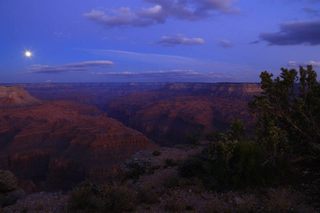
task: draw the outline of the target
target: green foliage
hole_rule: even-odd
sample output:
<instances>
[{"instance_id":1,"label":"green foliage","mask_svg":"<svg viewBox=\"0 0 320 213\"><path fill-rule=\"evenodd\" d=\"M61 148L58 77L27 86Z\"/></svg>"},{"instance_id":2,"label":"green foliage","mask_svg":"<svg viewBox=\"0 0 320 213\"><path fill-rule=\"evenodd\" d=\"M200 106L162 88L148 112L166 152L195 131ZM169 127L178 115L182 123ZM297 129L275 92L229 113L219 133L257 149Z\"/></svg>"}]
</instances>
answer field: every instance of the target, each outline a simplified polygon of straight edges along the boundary
<instances>
[{"instance_id":1,"label":"green foliage","mask_svg":"<svg viewBox=\"0 0 320 213\"><path fill-rule=\"evenodd\" d=\"M237 189L249 187L262 186L272 184L277 180L287 173L288 169L285 158L277 158L276 162L272 162L268 160L268 152L261 144L246 138L244 133L244 129L242 123L237 121L232 124L229 131L223 134L221 133L215 136L215 141L209 144L207 148L205 148L201 154L185 161L179 168L179 173L182 177L189 178L195 177L201 179L204 185L214 190Z\"/></svg>"},{"instance_id":2,"label":"green foliage","mask_svg":"<svg viewBox=\"0 0 320 213\"><path fill-rule=\"evenodd\" d=\"M267 72L261 73L261 87L263 91L261 95L255 97L249 105L257 118L257 140L264 149L267 155L266 160L269 165L281 167L281 159L288 159L291 168L292 166L297 171L294 176L301 182L308 183L302 185L309 186L304 190L314 192L318 195L312 195L312 197L319 197L320 187L320 177L319 167L320 157L320 83L317 79L317 73L313 70L312 66L300 67L299 71L293 70L283 69L279 77L273 78L273 75Z\"/></svg>"},{"instance_id":3,"label":"green foliage","mask_svg":"<svg viewBox=\"0 0 320 213\"><path fill-rule=\"evenodd\" d=\"M317 75L311 65L306 68L300 67L299 72L293 69L289 70L283 68L279 77L273 78L273 75L267 72L261 73L261 85L263 92L260 96L256 96L250 104L251 109L256 115L258 120L257 127L257 134L258 140L265 144L271 149L270 154L275 155L291 151L292 153L300 155L307 155L312 158L319 158L320 152L320 84L317 80Z\"/></svg>"},{"instance_id":4,"label":"green foliage","mask_svg":"<svg viewBox=\"0 0 320 213\"><path fill-rule=\"evenodd\" d=\"M133 191L123 186L106 185L98 186L87 182L81 184L76 188L72 191L68 205L70 211L73 212L122 212L127 211L134 210L135 205L137 200L136 195Z\"/></svg>"}]
</instances>

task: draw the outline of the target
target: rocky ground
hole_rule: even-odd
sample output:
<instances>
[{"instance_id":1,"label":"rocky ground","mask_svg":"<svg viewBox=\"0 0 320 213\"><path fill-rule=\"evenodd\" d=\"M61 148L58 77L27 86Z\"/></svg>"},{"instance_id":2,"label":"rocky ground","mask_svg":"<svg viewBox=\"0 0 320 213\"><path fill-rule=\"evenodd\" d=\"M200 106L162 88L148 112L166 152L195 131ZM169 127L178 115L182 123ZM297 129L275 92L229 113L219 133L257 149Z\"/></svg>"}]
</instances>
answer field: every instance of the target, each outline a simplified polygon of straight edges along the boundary
<instances>
[{"instance_id":1,"label":"rocky ground","mask_svg":"<svg viewBox=\"0 0 320 213\"><path fill-rule=\"evenodd\" d=\"M305 196L301 193L289 187L273 188L269 188L256 190L215 192L207 190L198 179L186 179L179 177L177 168L179 164L191 156L200 153L206 145L205 143L197 146L183 146L171 148L161 148L151 151L142 151L137 153L123 165L122 170L121 177L124 178L119 187L127 187L128 193L135 194L138 199L132 211L135 212L318 212L305 202ZM67 212L68 208L69 193L43 193L31 194L20 200L14 205L7 207L1 211L5 212Z\"/></svg>"}]
</instances>

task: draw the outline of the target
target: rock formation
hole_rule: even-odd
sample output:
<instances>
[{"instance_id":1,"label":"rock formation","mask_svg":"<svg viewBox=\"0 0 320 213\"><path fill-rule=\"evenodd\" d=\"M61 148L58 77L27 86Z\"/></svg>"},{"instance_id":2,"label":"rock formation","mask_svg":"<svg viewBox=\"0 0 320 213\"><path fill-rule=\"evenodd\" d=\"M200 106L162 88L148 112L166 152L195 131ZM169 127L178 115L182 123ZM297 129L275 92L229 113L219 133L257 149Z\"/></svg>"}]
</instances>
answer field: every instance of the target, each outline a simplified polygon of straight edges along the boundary
<instances>
[{"instance_id":1,"label":"rock formation","mask_svg":"<svg viewBox=\"0 0 320 213\"><path fill-rule=\"evenodd\" d=\"M0 169L6 169L15 173L20 179L31 180L39 185L55 189L59 188L66 189L85 179L93 179L99 181L104 180L120 162L139 150L146 149L153 146L146 137L142 134L125 126L119 122L106 116L94 107L61 101L47 102L33 106L28 106L21 108L0 109Z\"/></svg>"},{"instance_id":2,"label":"rock formation","mask_svg":"<svg viewBox=\"0 0 320 213\"><path fill-rule=\"evenodd\" d=\"M31 105L39 103L40 101L30 95L27 91L20 87L10 87L0 86L0 107L7 107L20 106Z\"/></svg>"}]
</instances>

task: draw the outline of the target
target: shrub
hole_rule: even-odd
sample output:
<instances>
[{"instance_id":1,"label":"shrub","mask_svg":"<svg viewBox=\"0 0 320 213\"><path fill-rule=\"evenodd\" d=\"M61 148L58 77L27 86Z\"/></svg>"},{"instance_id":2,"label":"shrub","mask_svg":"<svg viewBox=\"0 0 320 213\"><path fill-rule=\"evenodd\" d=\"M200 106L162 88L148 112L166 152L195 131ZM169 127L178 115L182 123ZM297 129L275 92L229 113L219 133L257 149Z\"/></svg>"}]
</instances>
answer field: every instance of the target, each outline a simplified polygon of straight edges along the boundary
<instances>
[{"instance_id":1,"label":"shrub","mask_svg":"<svg viewBox=\"0 0 320 213\"><path fill-rule=\"evenodd\" d=\"M266 195L263 200L264 208L266 212L317 212L313 208L305 203L305 197L301 194L289 188L279 188L277 189L272 189L268 190Z\"/></svg>"},{"instance_id":2,"label":"shrub","mask_svg":"<svg viewBox=\"0 0 320 213\"><path fill-rule=\"evenodd\" d=\"M9 171L6 171L0 170L0 193L4 193L12 191L18 188L18 183L17 179L14 174Z\"/></svg>"},{"instance_id":3,"label":"shrub","mask_svg":"<svg viewBox=\"0 0 320 213\"><path fill-rule=\"evenodd\" d=\"M103 210L104 208L104 202L102 198L99 193L99 188L96 186L88 182L86 182L81 184L72 191L70 197L68 204L68 206L71 212L90 212L94 211L99 212Z\"/></svg>"},{"instance_id":4,"label":"shrub","mask_svg":"<svg viewBox=\"0 0 320 213\"><path fill-rule=\"evenodd\" d=\"M153 151L152 155L155 156L160 156L161 154L161 152L156 150L157 151Z\"/></svg>"},{"instance_id":5,"label":"shrub","mask_svg":"<svg viewBox=\"0 0 320 213\"><path fill-rule=\"evenodd\" d=\"M128 188L123 186L110 185L106 185L98 186L87 182L81 184L72 191L69 201L68 205L70 212L120 212L134 210L136 202L136 195L133 191Z\"/></svg>"},{"instance_id":6,"label":"shrub","mask_svg":"<svg viewBox=\"0 0 320 213\"><path fill-rule=\"evenodd\" d=\"M276 77L266 71L260 74L262 93L254 98L249 104L252 111L257 119L256 132L257 141L266 151L266 160L278 168L285 166L283 159L288 159L290 166L296 170L295 175L290 175L290 177L294 177L300 182L304 182L304 185L308 185L316 191L320 192L320 184L314 184L319 178L320 146L320 83L317 77L317 74L312 66L300 67L300 70L282 68L280 76ZM309 175L300 175L307 171ZM276 172L281 173L282 169ZM310 195L314 197L320 196Z\"/></svg>"},{"instance_id":7,"label":"shrub","mask_svg":"<svg viewBox=\"0 0 320 213\"><path fill-rule=\"evenodd\" d=\"M104 207L107 212L118 212L129 211L134 210L137 199L136 198L136 193L132 190L126 187L122 186L114 186L106 185L102 187L102 189L101 194L104 201L105 205Z\"/></svg>"},{"instance_id":8,"label":"shrub","mask_svg":"<svg viewBox=\"0 0 320 213\"><path fill-rule=\"evenodd\" d=\"M149 204L153 204L159 202L159 197L157 193L150 187L141 187L143 188L139 188L138 193L139 202L142 203Z\"/></svg>"},{"instance_id":9,"label":"shrub","mask_svg":"<svg viewBox=\"0 0 320 213\"><path fill-rule=\"evenodd\" d=\"M163 185L167 188L171 189L172 188L178 187L180 184L180 179L178 177L174 176L169 176L171 177L167 177L164 182Z\"/></svg>"},{"instance_id":10,"label":"shrub","mask_svg":"<svg viewBox=\"0 0 320 213\"><path fill-rule=\"evenodd\" d=\"M273 74L266 72L262 72L260 76L261 80L261 87L263 91L261 95L255 97L250 104L252 111L256 114L257 120L257 135L259 139L274 146L274 153L291 151L300 157L306 157L319 158L320 148L319 149L320 133L320 123L318 122L320 118L320 84L317 78L317 74L310 65L306 68L300 67L299 72L294 69L289 70L283 68L279 77L273 78ZM290 146L288 151L282 149L284 143L288 143L284 146Z\"/></svg>"},{"instance_id":11,"label":"shrub","mask_svg":"<svg viewBox=\"0 0 320 213\"><path fill-rule=\"evenodd\" d=\"M212 143L199 155L191 158L182 163L182 164L179 168L179 173L182 177L189 178L197 177L202 180L203 184L209 188L217 190L234 189L238 189L250 187L261 186L272 184L281 178L283 174L287 174L288 168L285 159L277 159L276 164L272 161L268 161L267 156L260 144L249 140L243 140L239 141L231 138L226 138L228 139Z\"/></svg>"},{"instance_id":12,"label":"shrub","mask_svg":"<svg viewBox=\"0 0 320 213\"><path fill-rule=\"evenodd\" d=\"M178 164L175 160L171 159L166 159L165 162L164 168L173 167L177 166Z\"/></svg>"},{"instance_id":13,"label":"shrub","mask_svg":"<svg viewBox=\"0 0 320 213\"><path fill-rule=\"evenodd\" d=\"M204 166L204 164L205 162L198 157L193 157L189 159L188 159L181 164L178 169L180 176L187 178L190 178L200 176L205 173L206 173Z\"/></svg>"},{"instance_id":14,"label":"shrub","mask_svg":"<svg viewBox=\"0 0 320 213\"><path fill-rule=\"evenodd\" d=\"M200 138L200 133L193 133L195 134L190 134L186 136L186 140L185 138L187 144L198 145Z\"/></svg>"},{"instance_id":15,"label":"shrub","mask_svg":"<svg viewBox=\"0 0 320 213\"><path fill-rule=\"evenodd\" d=\"M183 212L185 211L187 206L185 202L183 200L175 198L173 198L171 199L166 201L164 206L164 210L167 212Z\"/></svg>"},{"instance_id":16,"label":"shrub","mask_svg":"<svg viewBox=\"0 0 320 213\"><path fill-rule=\"evenodd\" d=\"M138 180L140 176L146 174L148 172L148 168L151 166L146 162L131 162L126 164L125 178L128 179Z\"/></svg>"}]
</instances>

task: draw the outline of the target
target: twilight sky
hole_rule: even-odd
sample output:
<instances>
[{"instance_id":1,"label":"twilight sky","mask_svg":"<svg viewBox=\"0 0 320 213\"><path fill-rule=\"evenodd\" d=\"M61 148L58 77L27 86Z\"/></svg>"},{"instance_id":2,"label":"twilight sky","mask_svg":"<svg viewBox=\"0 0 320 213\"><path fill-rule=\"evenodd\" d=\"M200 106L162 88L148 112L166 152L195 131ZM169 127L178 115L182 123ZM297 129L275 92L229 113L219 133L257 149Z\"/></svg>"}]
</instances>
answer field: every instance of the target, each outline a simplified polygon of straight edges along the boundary
<instances>
[{"instance_id":1,"label":"twilight sky","mask_svg":"<svg viewBox=\"0 0 320 213\"><path fill-rule=\"evenodd\" d=\"M280 67L293 67L312 63L316 68L320 68L320 0L111 0L5 0L0 0L0 82L72 82L165 81L198 81L202 82L237 81L245 82L258 81L259 72L267 70L277 73ZM25 57L24 52L28 50L34 54L31 58Z\"/></svg>"}]
</instances>

